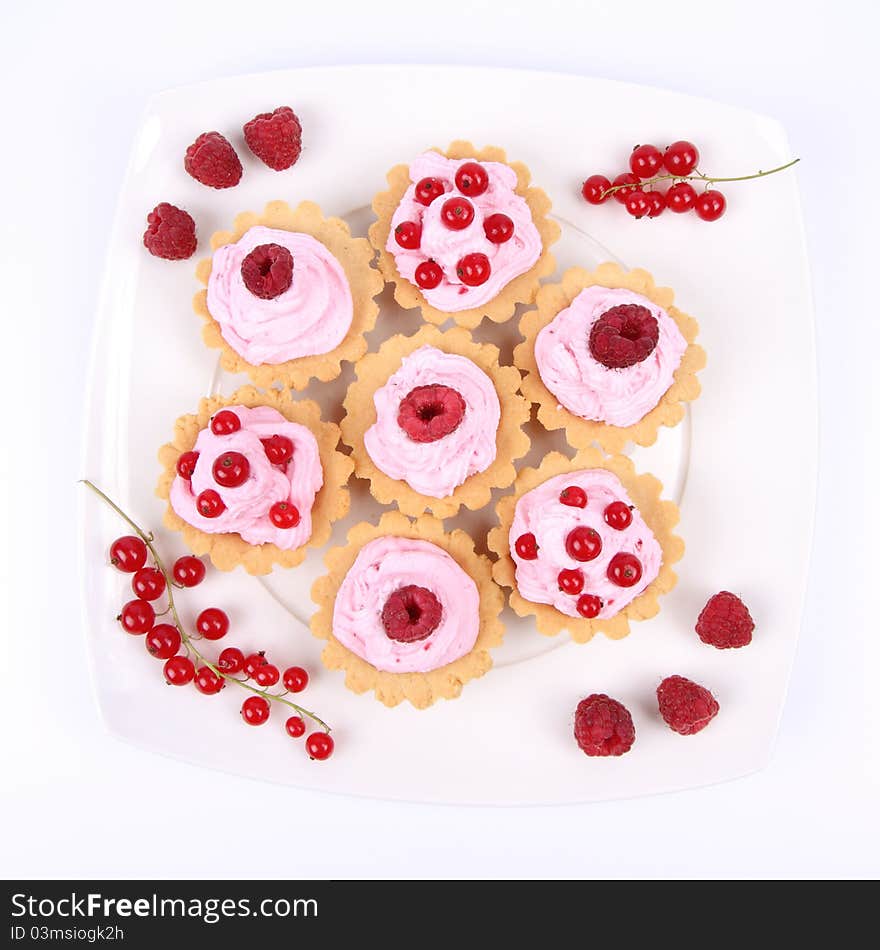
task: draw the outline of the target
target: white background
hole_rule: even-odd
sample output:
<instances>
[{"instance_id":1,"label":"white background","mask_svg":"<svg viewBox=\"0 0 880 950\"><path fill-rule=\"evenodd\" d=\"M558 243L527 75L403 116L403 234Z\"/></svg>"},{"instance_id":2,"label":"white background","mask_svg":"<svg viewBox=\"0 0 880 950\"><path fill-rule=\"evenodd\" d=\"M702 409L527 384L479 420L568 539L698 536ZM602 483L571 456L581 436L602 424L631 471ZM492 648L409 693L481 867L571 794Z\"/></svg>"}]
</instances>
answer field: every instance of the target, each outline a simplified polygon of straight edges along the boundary
<instances>
[{"instance_id":1,"label":"white background","mask_svg":"<svg viewBox=\"0 0 880 950\"><path fill-rule=\"evenodd\" d=\"M868 621L869 594L876 592L878 505L867 489L877 455L880 348L875 282L880 161L874 65L877 14L868 2L659 5L655 3L520 3L293 3L104 3L4 5L0 20L2 127L0 178L3 354L7 389L2 405L3 585L2 789L0 871L5 877L476 876L876 876L879 870L880 726L878 625ZM81 414L92 318L113 208L139 113L150 93L169 86L224 75L279 67L360 62L463 63L550 69L659 85L755 109L782 120L798 155L816 301L820 383L821 463L815 546L803 632L775 757L766 771L734 783L670 796L589 806L492 810L400 805L323 796L210 773L139 751L106 736L91 695L79 609L77 566L72 555ZM571 121L590 122L590 102Z\"/></svg>"}]
</instances>

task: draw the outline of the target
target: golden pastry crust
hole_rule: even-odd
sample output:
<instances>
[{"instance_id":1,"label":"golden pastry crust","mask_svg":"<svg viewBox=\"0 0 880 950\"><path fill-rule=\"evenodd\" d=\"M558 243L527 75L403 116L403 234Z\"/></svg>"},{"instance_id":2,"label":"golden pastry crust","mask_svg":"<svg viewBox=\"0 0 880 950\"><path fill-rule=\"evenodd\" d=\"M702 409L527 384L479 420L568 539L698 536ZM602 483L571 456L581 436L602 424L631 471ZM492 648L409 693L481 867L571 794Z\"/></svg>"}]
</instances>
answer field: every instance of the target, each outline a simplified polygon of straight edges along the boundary
<instances>
[{"instance_id":1,"label":"golden pastry crust","mask_svg":"<svg viewBox=\"0 0 880 950\"><path fill-rule=\"evenodd\" d=\"M499 525L489 532L487 546L499 556L493 567L493 576L498 583L511 589L510 606L519 617L535 616L538 632L551 637L567 629L575 642L586 643L599 630L611 639L623 638L630 633L629 621L648 619L659 612L659 596L672 590L678 579L671 566L684 555L684 541L672 532L679 519L679 510L673 502L661 499L662 484L654 475L636 473L632 462L624 456L606 456L593 447L578 452L572 460L557 452L547 454L539 467L522 469L517 476L514 494L502 498L496 506ZM663 554L659 574L645 590L614 617L590 619L569 617L549 605L530 602L519 594L515 582L515 563L510 555L509 535L517 502L521 496L556 475L591 468L605 468L618 477L659 543Z\"/></svg>"},{"instance_id":2,"label":"golden pastry crust","mask_svg":"<svg viewBox=\"0 0 880 950\"><path fill-rule=\"evenodd\" d=\"M541 237L542 249L540 257L530 269L507 284L494 299L477 308L451 313L437 309L428 302L418 287L399 274L393 255L386 250L392 217L410 183L409 165L396 165L386 174L390 189L379 193L373 199L372 207L379 219L368 228L370 241L379 254L378 267L385 280L395 284L394 297L398 304L405 309L420 307L426 321L439 325L451 317L460 326L473 330L485 316L498 324L512 318L516 304L533 302L541 279L555 271L555 261L548 248L560 237L560 227L547 217L552 203L544 190L529 186L531 174L522 162L508 162L504 150L490 146L478 150L471 142L456 140L446 150L434 149L450 159L472 158L476 160L505 163L517 173L516 193L525 199L531 211L533 221Z\"/></svg>"},{"instance_id":3,"label":"golden pastry crust","mask_svg":"<svg viewBox=\"0 0 880 950\"><path fill-rule=\"evenodd\" d=\"M429 509L438 519L454 516L462 505L475 511L490 502L492 488L511 486L517 473L513 462L528 453L531 442L521 427L530 418L530 404L519 394L520 374L516 368L498 365L499 351L495 345L474 343L468 331L460 327L443 332L433 326L425 326L412 336L397 335L385 341L377 351L362 358L356 366L356 378L349 388L344 401L345 414L340 424L344 443L352 448L356 476L370 480L370 491L381 504L397 504L401 511L410 516L417 516ZM431 345L444 352L466 357L482 369L493 382L501 407L501 417L496 437L497 457L486 470L470 476L447 497L438 499L418 493L404 481L393 479L380 470L369 456L364 443L365 432L377 421L374 395L400 367L404 357L425 345Z\"/></svg>"},{"instance_id":4,"label":"golden pastry crust","mask_svg":"<svg viewBox=\"0 0 880 950\"><path fill-rule=\"evenodd\" d=\"M220 326L210 313L207 304L207 289L200 290L193 299L194 310L204 319L203 340L210 347L221 350L221 365L230 373L247 373L257 385L268 388L275 382L299 390L304 389L312 378L325 382L340 376L342 360L354 362L367 351L365 334L374 328L379 308L373 298L381 292L385 282L372 264L374 252L366 238L352 238L348 224L336 217L324 218L317 203L303 201L294 210L284 201L274 201L267 204L262 214L246 211L235 218L232 230L215 232L210 240L212 250L237 241L252 227L258 225L310 235L323 244L343 267L351 290L353 305L352 323L345 337L337 347L327 353L301 357L281 363L253 365L240 356L223 338ZM207 288L212 266L212 258L205 258L198 263L195 274Z\"/></svg>"},{"instance_id":5,"label":"golden pastry crust","mask_svg":"<svg viewBox=\"0 0 880 950\"><path fill-rule=\"evenodd\" d=\"M385 512L377 525L363 522L356 525L349 531L346 546L330 549L324 558L329 572L316 580L312 588L312 598L319 608L310 621L313 635L328 642L322 653L322 660L329 670L345 670L345 686L359 694L372 690L379 701L392 708L407 699L415 708L424 709L439 699L458 698L465 683L486 673L493 664L489 650L502 644L504 628L499 616L503 605L503 594L493 581L491 563L486 557L476 554L472 539L461 529L446 533L442 522L430 516L424 516L412 521L399 512ZM424 673L395 673L380 671L344 646L333 635L332 622L336 597L343 580L363 546L370 541L388 535L428 541L445 550L476 583L480 594L480 628L475 645L468 654L440 668Z\"/></svg>"},{"instance_id":6,"label":"golden pastry crust","mask_svg":"<svg viewBox=\"0 0 880 950\"><path fill-rule=\"evenodd\" d=\"M163 520L166 527L181 532L187 545L195 555L209 555L215 567L228 572L240 564L252 575L269 574L275 564L285 567L295 567L303 561L307 547L321 547L329 540L332 524L349 512L350 496L346 486L353 469L352 460L337 450L340 434L336 424L322 421L318 405L310 400L294 400L286 390L270 390L264 393L251 386L243 386L227 397L215 396L201 399L196 413L180 416L176 422L173 441L160 447L158 456L163 468L156 490L159 497L168 501L179 455L192 449L201 430L207 427L212 416L224 406L241 405L248 407L271 406L289 420L306 426L314 435L318 445L324 480L312 508L313 530L308 542L299 548L284 551L272 542L252 546L235 533L209 534L190 525L175 512L169 502Z\"/></svg>"},{"instance_id":7,"label":"golden pastry crust","mask_svg":"<svg viewBox=\"0 0 880 950\"><path fill-rule=\"evenodd\" d=\"M514 349L514 363L526 374L521 388L526 397L538 405L538 420L549 430L563 428L568 442L576 449L584 448L596 441L610 452L620 452L629 441L646 446L655 443L660 426L675 426L685 414L685 403L697 399L701 387L696 374L706 363L706 352L694 342L698 332L697 320L673 306L673 290L656 286L651 275L643 269L626 271L615 263L604 263L592 272L577 267L564 272L561 283L543 285L536 296L536 309L527 312L521 317L519 329L526 340ZM654 408L632 426L620 427L581 418L560 405L541 379L535 357L535 342L539 332L553 320L559 312L569 306L581 291L593 285L630 290L646 297L667 311L678 327L688 344L672 383Z\"/></svg>"}]
</instances>

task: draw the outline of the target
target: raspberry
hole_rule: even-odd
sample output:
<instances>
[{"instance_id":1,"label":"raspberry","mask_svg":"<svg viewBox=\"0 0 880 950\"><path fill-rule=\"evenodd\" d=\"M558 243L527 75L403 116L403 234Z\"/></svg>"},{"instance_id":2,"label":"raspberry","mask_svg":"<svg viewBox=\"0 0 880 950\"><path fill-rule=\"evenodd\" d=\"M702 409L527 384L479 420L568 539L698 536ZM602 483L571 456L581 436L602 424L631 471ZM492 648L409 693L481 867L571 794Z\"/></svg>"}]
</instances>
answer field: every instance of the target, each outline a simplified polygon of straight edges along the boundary
<instances>
[{"instance_id":1,"label":"raspberry","mask_svg":"<svg viewBox=\"0 0 880 950\"><path fill-rule=\"evenodd\" d=\"M604 694L592 694L578 704L575 714L574 735L579 746L586 755L593 756L619 756L629 751L635 739L635 731L630 713L622 704Z\"/></svg>"},{"instance_id":2,"label":"raspberry","mask_svg":"<svg viewBox=\"0 0 880 950\"><path fill-rule=\"evenodd\" d=\"M184 260L192 256L196 249L197 243L194 220L187 212L168 203L164 202L156 206L147 218L148 227L143 236L144 245L152 255L169 260Z\"/></svg>"},{"instance_id":3,"label":"raspberry","mask_svg":"<svg viewBox=\"0 0 880 950\"><path fill-rule=\"evenodd\" d=\"M663 719L672 730L682 735L692 735L702 730L715 716L719 710L719 704L707 689L682 676L674 675L664 679L657 688L657 695L660 713Z\"/></svg>"},{"instance_id":4,"label":"raspberry","mask_svg":"<svg viewBox=\"0 0 880 950\"><path fill-rule=\"evenodd\" d=\"M382 622L387 636L391 639L406 643L416 642L427 638L438 626L442 617L442 607L437 597L428 589L414 585L407 585L391 594L385 602L382 612Z\"/></svg>"},{"instance_id":5,"label":"raspberry","mask_svg":"<svg viewBox=\"0 0 880 950\"><path fill-rule=\"evenodd\" d=\"M466 406L464 399L457 391L444 385L434 384L414 388L401 402L398 412L398 424L412 440L418 443L431 443L448 435L458 427L464 415Z\"/></svg>"},{"instance_id":6,"label":"raspberry","mask_svg":"<svg viewBox=\"0 0 880 950\"><path fill-rule=\"evenodd\" d=\"M256 246L243 260L241 266L241 275L247 289L256 296L262 299L274 299L286 291L292 285L294 261L290 251L281 245L272 243Z\"/></svg>"},{"instance_id":7,"label":"raspberry","mask_svg":"<svg viewBox=\"0 0 880 950\"><path fill-rule=\"evenodd\" d=\"M186 151L184 163L185 170L199 182L212 188L221 189L232 187L238 184L242 175L242 166L233 146L219 132L202 133Z\"/></svg>"},{"instance_id":8,"label":"raspberry","mask_svg":"<svg viewBox=\"0 0 880 950\"><path fill-rule=\"evenodd\" d=\"M290 107L285 106L277 108L272 112L259 114L243 126L243 131L247 145L254 154L269 167L275 170L284 170L295 164L301 154L301 123Z\"/></svg>"},{"instance_id":9,"label":"raspberry","mask_svg":"<svg viewBox=\"0 0 880 950\"><path fill-rule=\"evenodd\" d=\"M746 605L735 595L727 591L721 591L711 597L699 615L695 628L701 640L720 649L737 648L748 645L751 641L754 623Z\"/></svg>"},{"instance_id":10,"label":"raspberry","mask_svg":"<svg viewBox=\"0 0 880 950\"><path fill-rule=\"evenodd\" d=\"M597 361L609 368L625 368L645 360L655 348L659 334L659 327L656 319L646 307L634 304L624 304L613 307L599 317L592 326L589 339L590 352Z\"/></svg>"}]
</instances>

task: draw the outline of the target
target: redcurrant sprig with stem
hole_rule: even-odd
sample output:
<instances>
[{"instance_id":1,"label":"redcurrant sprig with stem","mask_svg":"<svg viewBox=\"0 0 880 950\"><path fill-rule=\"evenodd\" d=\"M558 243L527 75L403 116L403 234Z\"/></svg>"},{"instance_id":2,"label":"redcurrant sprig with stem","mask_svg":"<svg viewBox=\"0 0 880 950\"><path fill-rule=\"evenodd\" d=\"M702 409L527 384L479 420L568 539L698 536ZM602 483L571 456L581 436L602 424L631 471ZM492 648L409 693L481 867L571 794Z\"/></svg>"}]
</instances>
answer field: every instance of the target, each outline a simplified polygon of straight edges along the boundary
<instances>
[{"instance_id":1,"label":"redcurrant sprig with stem","mask_svg":"<svg viewBox=\"0 0 880 950\"><path fill-rule=\"evenodd\" d=\"M288 689L281 693L273 693L267 688L258 688L220 669L201 652L195 644L194 639L186 631L180 619L174 599L173 588L181 589L187 585L178 584L169 572L156 549L154 533L145 531L108 496L88 479L81 479L82 483L99 497L124 520L144 543L149 551L157 568L165 579L168 607L164 613L170 612L172 621L180 636L181 642L188 654L212 671L214 675L226 682L231 682L255 695L263 697L266 701L280 703L296 711L299 715L307 717L317 724L328 736L332 728L315 713L287 699Z\"/></svg>"},{"instance_id":2,"label":"redcurrant sprig with stem","mask_svg":"<svg viewBox=\"0 0 880 950\"><path fill-rule=\"evenodd\" d=\"M707 186L722 182L733 182L751 180L769 176L788 169L799 162L801 158L796 158L785 164L765 171L761 170L748 175L723 177L717 176L709 176L695 169L693 173L686 175L678 175L669 173L659 174L640 181L638 187L643 189L648 186L667 180L695 182L702 182ZM602 201L624 189L634 187L629 183L623 183L618 185L611 185L602 192Z\"/></svg>"}]
</instances>

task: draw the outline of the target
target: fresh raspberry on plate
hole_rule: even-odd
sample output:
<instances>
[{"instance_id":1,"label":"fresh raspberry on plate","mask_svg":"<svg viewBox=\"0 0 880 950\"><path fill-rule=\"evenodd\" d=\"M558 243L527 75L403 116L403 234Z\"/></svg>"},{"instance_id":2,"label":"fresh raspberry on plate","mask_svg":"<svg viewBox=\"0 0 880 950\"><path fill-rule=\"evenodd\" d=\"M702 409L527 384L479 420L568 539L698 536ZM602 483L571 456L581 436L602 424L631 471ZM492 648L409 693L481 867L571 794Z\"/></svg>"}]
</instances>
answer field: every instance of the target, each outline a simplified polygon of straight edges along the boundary
<instances>
[{"instance_id":1,"label":"fresh raspberry on plate","mask_svg":"<svg viewBox=\"0 0 880 950\"><path fill-rule=\"evenodd\" d=\"M454 389L444 385L435 384L416 387L401 401L398 413L398 424L413 441L420 443L431 443L448 435L458 427L465 413L466 405L462 396Z\"/></svg>"},{"instance_id":2,"label":"fresh raspberry on plate","mask_svg":"<svg viewBox=\"0 0 880 950\"><path fill-rule=\"evenodd\" d=\"M660 713L663 719L672 730L682 735L692 735L702 730L718 713L720 706L710 691L685 677L674 675L664 679L657 688L657 695Z\"/></svg>"},{"instance_id":3,"label":"fresh raspberry on plate","mask_svg":"<svg viewBox=\"0 0 880 950\"><path fill-rule=\"evenodd\" d=\"M258 245L246 255L241 264L241 273L244 284L251 293L262 299L274 299L290 288L293 278L294 261L291 253L286 247L274 243Z\"/></svg>"},{"instance_id":4,"label":"fresh raspberry on plate","mask_svg":"<svg viewBox=\"0 0 880 950\"><path fill-rule=\"evenodd\" d=\"M619 756L629 751L635 739L635 731L631 715L621 703L603 694L592 694L578 704L575 715L574 736L581 750L589 756Z\"/></svg>"},{"instance_id":5,"label":"fresh raspberry on plate","mask_svg":"<svg viewBox=\"0 0 880 950\"><path fill-rule=\"evenodd\" d=\"M419 641L427 638L437 628L442 618L442 606L435 594L426 588L415 585L407 585L392 593L385 602L382 612L382 622L387 636L391 639L406 643Z\"/></svg>"},{"instance_id":6,"label":"fresh raspberry on plate","mask_svg":"<svg viewBox=\"0 0 880 950\"><path fill-rule=\"evenodd\" d=\"M224 189L237 185L242 175L241 163L233 147L228 140L216 131L200 134L186 151L184 163L185 170L200 183L216 189Z\"/></svg>"},{"instance_id":7,"label":"fresh raspberry on plate","mask_svg":"<svg viewBox=\"0 0 880 950\"><path fill-rule=\"evenodd\" d=\"M720 649L745 647L751 642L754 623L748 609L739 597L728 591L721 591L711 597L699 615L695 628L701 640Z\"/></svg>"},{"instance_id":8,"label":"fresh raspberry on plate","mask_svg":"<svg viewBox=\"0 0 880 950\"><path fill-rule=\"evenodd\" d=\"M625 368L645 360L653 351L658 341L659 329L657 320L646 307L636 304L623 304L614 306L599 317L592 325L589 338L589 349L594 358L608 368Z\"/></svg>"},{"instance_id":9,"label":"fresh raspberry on plate","mask_svg":"<svg viewBox=\"0 0 880 950\"><path fill-rule=\"evenodd\" d=\"M147 216L147 228L143 236L143 243L152 255L169 260L185 260L193 255L197 246L194 220L187 212L164 201L156 206Z\"/></svg>"},{"instance_id":10,"label":"fresh raspberry on plate","mask_svg":"<svg viewBox=\"0 0 880 950\"><path fill-rule=\"evenodd\" d=\"M269 113L261 113L244 125L243 129L246 142L251 151L268 166L275 170L284 170L295 164L301 154L301 125L298 118L289 106L282 106Z\"/></svg>"}]
</instances>

